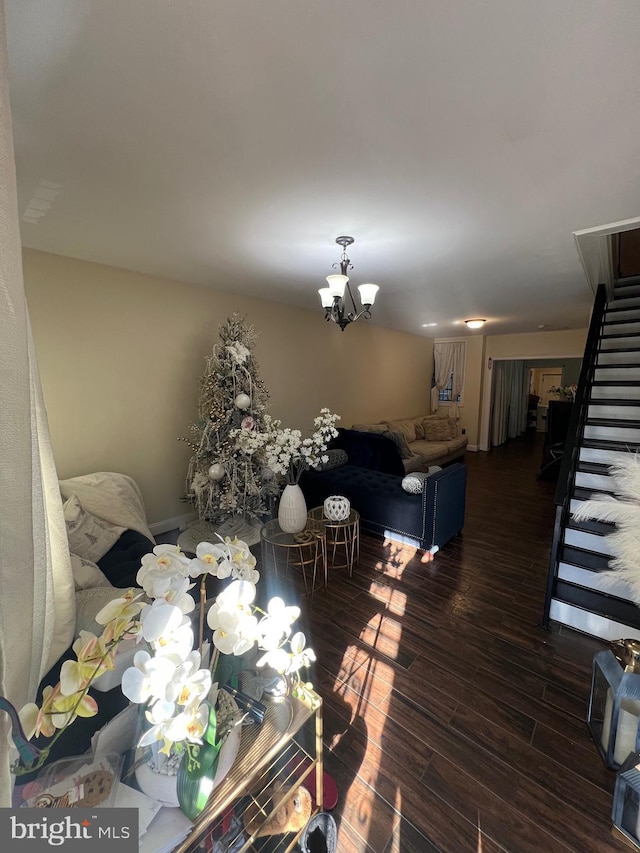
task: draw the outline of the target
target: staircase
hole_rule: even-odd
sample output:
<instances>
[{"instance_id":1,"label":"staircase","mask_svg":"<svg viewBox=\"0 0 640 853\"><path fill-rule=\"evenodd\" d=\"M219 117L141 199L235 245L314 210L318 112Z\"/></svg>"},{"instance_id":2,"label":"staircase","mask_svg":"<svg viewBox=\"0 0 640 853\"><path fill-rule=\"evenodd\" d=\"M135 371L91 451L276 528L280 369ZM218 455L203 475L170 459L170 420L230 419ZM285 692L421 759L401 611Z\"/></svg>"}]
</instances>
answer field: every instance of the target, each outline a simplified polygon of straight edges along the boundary
<instances>
[{"instance_id":1,"label":"staircase","mask_svg":"<svg viewBox=\"0 0 640 853\"><path fill-rule=\"evenodd\" d=\"M571 456L560 475L556 496L557 512L543 627L550 619L603 639L640 638L640 609L629 600L626 584L602 587L603 573L608 572L611 553L605 536L615 529L615 525L596 521L575 522L570 515L581 502L599 493L613 491L607 466L623 458L626 452L640 450L640 276L618 280L614 287L614 299L604 304L604 290L600 295L602 320L594 314L586 354L575 409L582 404L572 415L575 439Z\"/></svg>"}]
</instances>

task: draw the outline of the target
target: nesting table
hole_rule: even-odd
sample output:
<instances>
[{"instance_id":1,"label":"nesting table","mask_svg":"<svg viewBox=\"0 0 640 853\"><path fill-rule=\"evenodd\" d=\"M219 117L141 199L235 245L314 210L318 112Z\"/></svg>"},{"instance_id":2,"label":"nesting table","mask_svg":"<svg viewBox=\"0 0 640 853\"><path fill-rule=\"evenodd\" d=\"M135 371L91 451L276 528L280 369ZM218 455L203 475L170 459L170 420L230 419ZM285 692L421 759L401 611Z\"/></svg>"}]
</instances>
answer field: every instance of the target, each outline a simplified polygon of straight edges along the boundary
<instances>
[{"instance_id":1,"label":"nesting table","mask_svg":"<svg viewBox=\"0 0 640 853\"><path fill-rule=\"evenodd\" d=\"M327 586L327 531L322 521L308 518L305 528L300 533L286 533L281 529L277 519L270 520L262 526L260 532L261 548L263 564L273 566L277 576L279 567L301 569L307 596L315 590L318 570L322 573L325 590ZM311 571L311 591L308 586L307 571Z\"/></svg>"},{"instance_id":2,"label":"nesting table","mask_svg":"<svg viewBox=\"0 0 640 853\"><path fill-rule=\"evenodd\" d=\"M356 510L351 509L349 515L346 519L339 521L330 520L325 517L323 505L310 509L307 519L324 524L326 532L326 542L328 561L332 568L348 570L350 576L352 575L353 567L359 560L359 538L360 516Z\"/></svg>"}]
</instances>

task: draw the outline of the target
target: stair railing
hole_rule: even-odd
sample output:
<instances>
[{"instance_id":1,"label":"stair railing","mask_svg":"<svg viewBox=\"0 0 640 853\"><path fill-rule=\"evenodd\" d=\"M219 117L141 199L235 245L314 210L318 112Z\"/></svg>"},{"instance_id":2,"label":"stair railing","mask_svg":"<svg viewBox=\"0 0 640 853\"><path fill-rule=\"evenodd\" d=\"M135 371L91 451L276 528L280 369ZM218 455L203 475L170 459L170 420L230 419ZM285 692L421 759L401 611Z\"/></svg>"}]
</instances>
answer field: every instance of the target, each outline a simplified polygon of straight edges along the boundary
<instances>
[{"instance_id":1,"label":"stair railing","mask_svg":"<svg viewBox=\"0 0 640 853\"><path fill-rule=\"evenodd\" d=\"M591 316L582 364L576 392L576 397L573 405L557 482L554 500L556 509L543 616L540 626L548 630L550 609L558 573L559 555L563 532L569 520L571 495L572 495L581 444L588 415L591 388L594 378L603 321L607 303L605 284L599 284Z\"/></svg>"}]
</instances>

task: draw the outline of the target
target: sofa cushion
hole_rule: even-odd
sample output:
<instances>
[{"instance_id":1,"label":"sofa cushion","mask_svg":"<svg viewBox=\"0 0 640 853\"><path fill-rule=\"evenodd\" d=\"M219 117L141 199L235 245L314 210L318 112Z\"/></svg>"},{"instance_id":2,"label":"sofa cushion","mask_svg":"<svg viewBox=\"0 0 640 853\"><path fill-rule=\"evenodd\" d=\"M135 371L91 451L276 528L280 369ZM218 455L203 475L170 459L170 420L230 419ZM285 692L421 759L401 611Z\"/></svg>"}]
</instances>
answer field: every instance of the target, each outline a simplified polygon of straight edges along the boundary
<instances>
[{"instance_id":1,"label":"sofa cushion","mask_svg":"<svg viewBox=\"0 0 640 853\"><path fill-rule=\"evenodd\" d=\"M461 435L447 441L445 443L450 453L465 448L468 442L467 435Z\"/></svg>"},{"instance_id":2,"label":"sofa cushion","mask_svg":"<svg viewBox=\"0 0 640 853\"><path fill-rule=\"evenodd\" d=\"M405 474L424 470L425 464L425 460L423 456L413 452L410 457L402 460ZM415 442L410 445L414 448Z\"/></svg>"},{"instance_id":3,"label":"sofa cushion","mask_svg":"<svg viewBox=\"0 0 640 853\"><path fill-rule=\"evenodd\" d=\"M441 457L445 457L449 454L449 450L445 442L427 441L417 441L412 443L411 448L414 453L419 454L423 461L430 461Z\"/></svg>"},{"instance_id":4,"label":"sofa cushion","mask_svg":"<svg viewBox=\"0 0 640 853\"><path fill-rule=\"evenodd\" d=\"M448 417L444 418L433 416L422 419L424 439L427 441L446 441L455 437L456 426L454 421Z\"/></svg>"},{"instance_id":5,"label":"sofa cushion","mask_svg":"<svg viewBox=\"0 0 640 853\"><path fill-rule=\"evenodd\" d=\"M413 419L403 419L405 420L389 421L387 423L388 430L392 432L397 432L403 435L407 442L412 442L416 440L416 433L415 424Z\"/></svg>"},{"instance_id":6,"label":"sofa cushion","mask_svg":"<svg viewBox=\"0 0 640 853\"><path fill-rule=\"evenodd\" d=\"M404 435L402 433L393 431L387 431L381 434L391 440L395 444L402 459L407 459L413 454Z\"/></svg>"},{"instance_id":7,"label":"sofa cushion","mask_svg":"<svg viewBox=\"0 0 640 853\"><path fill-rule=\"evenodd\" d=\"M379 433L384 433L388 431L387 423L379 423L377 424L353 424L352 427L353 430L364 432Z\"/></svg>"}]
</instances>

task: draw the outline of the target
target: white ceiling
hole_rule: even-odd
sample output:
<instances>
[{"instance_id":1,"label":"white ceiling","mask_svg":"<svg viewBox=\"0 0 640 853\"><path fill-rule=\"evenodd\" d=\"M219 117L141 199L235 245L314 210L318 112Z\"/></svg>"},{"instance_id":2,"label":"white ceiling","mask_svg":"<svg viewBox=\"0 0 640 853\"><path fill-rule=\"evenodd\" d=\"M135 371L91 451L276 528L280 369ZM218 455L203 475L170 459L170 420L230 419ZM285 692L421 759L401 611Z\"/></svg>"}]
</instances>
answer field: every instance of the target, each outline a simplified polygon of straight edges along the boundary
<instances>
[{"instance_id":1,"label":"white ceiling","mask_svg":"<svg viewBox=\"0 0 640 853\"><path fill-rule=\"evenodd\" d=\"M635 0L208 0L5 0L20 214L37 209L21 221L23 243L28 247L296 304L321 313L317 291L341 251L334 241L339 234L354 235L352 282L374 281L382 286L371 322L430 336L458 335L463 318L487 317L486 334L585 327L592 301L571 232L640 214L640 4Z\"/></svg>"}]
</instances>

